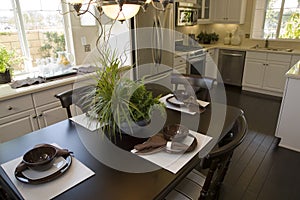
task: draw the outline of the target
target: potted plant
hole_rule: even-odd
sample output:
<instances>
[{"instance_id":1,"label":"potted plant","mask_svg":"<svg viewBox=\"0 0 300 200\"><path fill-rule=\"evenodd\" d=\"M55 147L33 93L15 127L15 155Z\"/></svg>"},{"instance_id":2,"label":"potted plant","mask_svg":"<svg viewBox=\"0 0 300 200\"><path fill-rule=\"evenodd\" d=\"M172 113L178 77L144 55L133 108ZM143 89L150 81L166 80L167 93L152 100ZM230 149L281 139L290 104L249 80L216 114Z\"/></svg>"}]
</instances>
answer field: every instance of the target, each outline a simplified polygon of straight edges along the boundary
<instances>
[{"instance_id":1,"label":"potted plant","mask_svg":"<svg viewBox=\"0 0 300 200\"><path fill-rule=\"evenodd\" d=\"M105 126L101 126L101 129L109 138L114 140L125 132L127 135L133 135L137 127L145 125L150 122L151 116L154 111L159 111L163 116L165 113L164 104L159 101L159 97L153 97L151 92L146 90L145 86L142 81L134 81L122 75L132 67L121 67L121 62L115 54L109 51L104 54L101 54L102 60L101 58L102 68L96 74L96 88L89 95L93 100L90 106L93 119L98 121L100 126L105 124Z\"/></svg>"},{"instance_id":2,"label":"potted plant","mask_svg":"<svg viewBox=\"0 0 300 200\"><path fill-rule=\"evenodd\" d=\"M5 48L7 47L1 46L0 47L0 84L7 83L11 81L11 76L13 72L13 68L12 67L17 64L21 62L20 57L16 56L16 55L15 51L10 51Z\"/></svg>"},{"instance_id":3,"label":"potted plant","mask_svg":"<svg viewBox=\"0 0 300 200\"><path fill-rule=\"evenodd\" d=\"M216 43L214 42L218 41L219 37L219 35L214 32L215 33L209 33L201 31L198 35L197 37L199 42L200 43L207 44Z\"/></svg>"}]
</instances>

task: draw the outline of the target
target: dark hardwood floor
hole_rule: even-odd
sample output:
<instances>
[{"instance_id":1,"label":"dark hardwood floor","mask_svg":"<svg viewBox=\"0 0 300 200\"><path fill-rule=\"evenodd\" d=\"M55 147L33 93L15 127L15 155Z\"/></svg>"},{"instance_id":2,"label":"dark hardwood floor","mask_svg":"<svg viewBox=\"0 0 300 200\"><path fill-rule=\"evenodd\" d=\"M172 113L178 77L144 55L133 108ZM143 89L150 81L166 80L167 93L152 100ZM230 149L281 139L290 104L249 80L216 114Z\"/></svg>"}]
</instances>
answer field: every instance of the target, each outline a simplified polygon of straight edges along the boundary
<instances>
[{"instance_id":1,"label":"dark hardwood floor","mask_svg":"<svg viewBox=\"0 0 300 200\"><path fill-rule=\"evenodd\" d=\"M270 96L258 95L242 92L240 88L232 86L226 86L227 99L227 103L244 109L249 128L248 134L242 144L235 150L230 167L226 176L219 195L219 200L252 200L256 199L263 200L284 200L288 199L292 200L300 199L300 153L276 146L280 140L274 136L279 112L281 99L277 98L271 98Z\"/></svg>"}]
</instances>

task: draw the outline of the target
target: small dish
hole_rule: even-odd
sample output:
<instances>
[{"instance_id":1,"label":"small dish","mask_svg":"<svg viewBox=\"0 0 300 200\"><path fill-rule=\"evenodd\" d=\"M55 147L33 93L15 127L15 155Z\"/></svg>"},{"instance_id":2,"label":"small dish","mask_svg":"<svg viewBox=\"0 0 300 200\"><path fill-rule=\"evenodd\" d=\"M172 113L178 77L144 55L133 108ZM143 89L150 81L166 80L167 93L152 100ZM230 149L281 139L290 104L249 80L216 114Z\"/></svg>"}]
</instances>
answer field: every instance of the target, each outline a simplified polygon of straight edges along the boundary
<instances>
[{"instance_id":1,"label":"small dish","mask_svg":"<svg viewBox=\"0 0 300 200\"><path fill-rule=\"evenodd\" d=\"M197 146L198 142L196 137L190 134L187 136L187 140L192 141L191 143L186 143L186 141L178 142L169 141L166 146L165 149L166 152L171 153L178 153L176 154L183 153L187 153L193 151Z\"/></svg>"},{"instance_id":2,"label":"small dish","mask_svg":"<svg viewBox=\"0 0 300 200\"><path fill-rule=\"evenodd\" d=\"M168 141L180 141L184 139L188 136L189 132L189 129L186 127L180 124L171 124L173 125L169 125L165 127L164 127L162 131L165 139Z\"/></svg>"},{"instance_id":3,"label":"small dish","mask_svg":"<svg viewBox=\"0 0 300 200\"><path fill-rule=\"evenodd\" d=\"M176 98L174 95L169 97L166 99L167 102L177 107L185 106L184 102L182 101L180 101L177 99Z\"/></svg>"},{"instance_id":4,"label":"small dish","mask_svg":"<svg viewBox=\"0 0 300 200\"><path fill-rule=\"evenodd\" d=\"M47 170L52 167L53 162L57 152L56 148L52 146L40 146L32 149L25 153L25 154L23 157L23 162L25 165L33 170L39 171L43 171Z\"/></svg>"},{"instance_id":5,"label":"small dish","mask_svg":"<svg viewBox=\"0 0 300 200\"><path fill-rule=\"evenodd\" d=\"M186 90L175 90L173 93L175 97L177 100L182 102L187 99L188 99L190 95L188 93Z\"/></svg>"},{"instance_id":6,"label":"small dish","mask_svg":"<svg viewBox=\"0 0 300 200\"><path fill-rule=\"evenodd\" d=\"M26 168L22 170L15 170L15 178L21 182L29 184L39 184L51 181L59 177L65 173L69 168L72 162L72 156L70 155L64 155L54 159L53 163L50 169L41 172L33 170L29 168Z\"/></svg>"}]
</instances>

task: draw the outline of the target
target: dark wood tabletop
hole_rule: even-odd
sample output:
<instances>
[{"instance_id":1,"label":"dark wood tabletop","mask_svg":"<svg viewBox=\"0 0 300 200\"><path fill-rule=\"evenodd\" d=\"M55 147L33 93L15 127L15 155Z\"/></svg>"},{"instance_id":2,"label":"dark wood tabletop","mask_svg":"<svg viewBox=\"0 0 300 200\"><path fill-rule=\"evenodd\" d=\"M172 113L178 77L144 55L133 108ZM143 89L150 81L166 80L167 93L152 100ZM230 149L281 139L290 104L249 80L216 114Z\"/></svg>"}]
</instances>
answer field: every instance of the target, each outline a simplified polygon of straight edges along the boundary
<instances>
[{"instance_id":1,"label":"dark wood tabletop","mask_svg":"<svg viewBox=\"0 0 300 200\"><path fill-rule=\"evenodd\" d=\"M55 143L62 147L70 150L74 152L74 156L85 165L95 172L95 175L56 197L55 199L96 199L121 200L161 199L171 190L175 187L177 183L199 163L201 157L206 156L221 138L230 130L238 116L243 113L240 109L220 104L212 103L204 113L193 115L185 114L175 111L167 110L167 120L165 124L181 123L196 131L212 136L213 140L192 159L178 172L174 174L164 169L162 169L139 157L128 152L130 158L122 159L116 158L114 154L107 152L106 157L119 161L120 168L116 167L111 167L110 163L100 162L86 145L86 140L82 138L82 131L83 129L70 120L66 120L31 133L5 143L0 144L0 165L21 156L35 145L42 143ZM124 166L130 166L131 162L131 157L135 156L134 160L148 166L153 167L154 170L143 171L129 172L125 170L120 170ZM5 173L0 167L0 174L10 188L21 198L16 189ZM126 153L123 149L121 154Z\"/></svg>"}]
</instances>

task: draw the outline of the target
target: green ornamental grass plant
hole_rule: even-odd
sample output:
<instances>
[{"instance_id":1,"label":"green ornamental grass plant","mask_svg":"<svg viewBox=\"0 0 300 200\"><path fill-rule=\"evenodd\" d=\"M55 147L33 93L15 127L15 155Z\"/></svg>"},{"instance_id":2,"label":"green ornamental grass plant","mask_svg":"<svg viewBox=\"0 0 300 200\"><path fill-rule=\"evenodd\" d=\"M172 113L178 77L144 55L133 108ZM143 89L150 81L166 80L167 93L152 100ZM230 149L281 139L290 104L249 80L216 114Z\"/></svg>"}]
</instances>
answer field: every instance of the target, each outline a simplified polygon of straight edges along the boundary
<instances>
[{"instance_id":1,"label":"green ornamental grass plant","mask_svg":"<svg viewBox=\"0 0 300 200\"><path fill-rule=\"evenodd\" d=\"M100 64L101 62L102 68L96 74L96 89L91 93L89 98L93 98L91 105L91 113L94 113L93 118L98 121L102 131L108 135L110 139L115 139L117 133L121 135L121 127L125 125L129 126L129 134L132 134L134 130L132 127L136 122L143 121L149 122L153 110L159 110L164 116L165 112L164 105L159 100L160 97L153 97L151 92L147 91L145 86L142 81L134 81L122 75L130 69L132 68L129 66L121 67L121 62L115 52L108 50L106 53L101 55ZM107 124L104 126L100 125Z\"/></svg>"}]
</instances>

